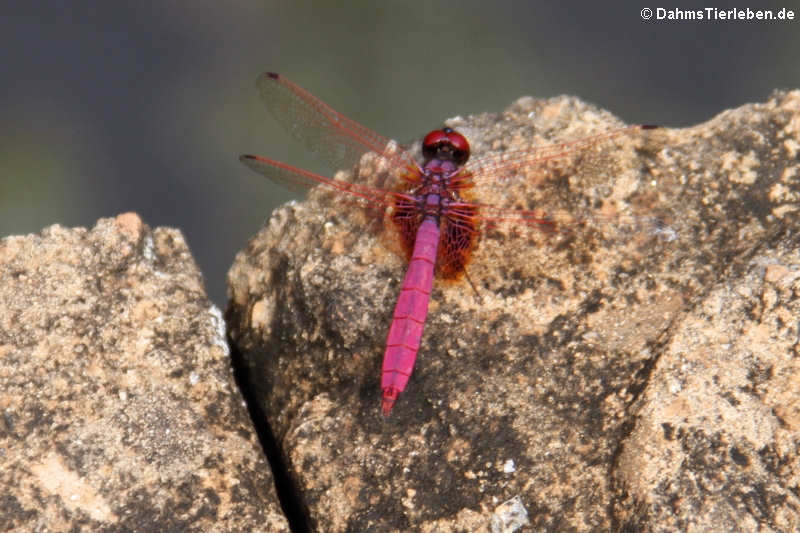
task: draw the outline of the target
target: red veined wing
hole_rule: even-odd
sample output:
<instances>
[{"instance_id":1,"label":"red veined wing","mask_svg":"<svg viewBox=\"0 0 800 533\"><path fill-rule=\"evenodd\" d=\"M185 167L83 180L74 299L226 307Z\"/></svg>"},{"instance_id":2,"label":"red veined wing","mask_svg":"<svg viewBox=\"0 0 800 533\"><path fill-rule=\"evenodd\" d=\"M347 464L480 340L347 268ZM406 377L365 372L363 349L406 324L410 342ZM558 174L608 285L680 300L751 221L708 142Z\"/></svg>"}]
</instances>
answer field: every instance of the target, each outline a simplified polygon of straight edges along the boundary
<instances>
[{"instance_id":1,"label":"red veined wing","mask_svg":"<svg viewBox=\"0 0 800 533\"><path fill-rule=\"evenodd\" d=\"M385 208L393 205L396 198L404 195L391 191L367 186L347 181L331 179L272 159L254 155L241 155L239 160L250 168L276 182L289 187L307 189L319 185L350 194L351 198L358 200L368 206L373 207Z\"/></svg>"},{"instance_id":2,"label":"red veined wing","mask_svg":"<svg viewBox=\"0 0 800 533\"><path fill-rule=\"evenodd\" d=\"M645 125L633 125L608 131L569 142L533 147L526 149L507 152L501 155L488 156L470 161L465 164L463 170L472 174L472 183L476 185L487 184L491 182L508 178L521 169L531 171L548 163L580 155L592 148L600 148L618 138L638 132L657 128L657 126Z\"/></svg>"},{"instance_id":3,"label":"red veined wing","mask_svg":"<svg viewBox=\"0 0 800 533\"><path fill-rule=\"evenodd\" d=\"M464 202L463 206L474 207L476 214L475 218L483 227L494 228L504 228L511 232L523 232L528 229L565 234L570 234L580 229L595 229L602 233L631 237L638 235L656 237L665 241L674 241L678 235L677 226L669 224L657 216L616 213L604 213L589 209L520 209L506 208L480 203ZM452 205L457 208L460 203Z\"/></svg>"},{"instance_id":4,"label":"red veined wing","mask_svg":"<svg viewBox=\"0 0 800 533\"><path fill-rule=\"evenodd\" d=\"M541 209L530 209L503 207L520 201L511 194L509 198L494 204L463 202L453 206L463 205L469 211L476 212L475 219L485 227L505 227L513 231L521 231L528 228L565 233L571 233L581 227L595 228L602 231L629 236L636 234L652 235L670 241L677 237L676 227L667 224L656 216L602 212L589 208L582 209L572 203L559 207L549 203ZM609 155L608 146L614 140L643 131L658 128L650 125L633 125L607 131L572 141L528 148L476 159L467 162L461 171L469 177L454 188L473 188L478 198L486 194L487 188L504 187L503 180L509 180L518 174L527 176L542 170L546 165L575 158L582 158L582 165L590 168L594 159L600 160ZM585 176L592 174L585 169L579 174ZM549 172L541 172L542 177L548 176Z\"/></svg>"},{"instance_id":5,"label":"red veined wing","mask_svg":"<svg viewBox=\"0 0 800 533\"><path fill-rule=\"evenodd\" d=\"M313 153L331 165L333 170L348 169L354 166L365 153L373 152L387 158L399 168L417 164L412 156L392 143L390 148L390 140L339 113L304 89L279 74L268 72L259 76L256 83L261 97L269 111L278 122L294 137L301 142Z\"/></svg>"}]
</instances>

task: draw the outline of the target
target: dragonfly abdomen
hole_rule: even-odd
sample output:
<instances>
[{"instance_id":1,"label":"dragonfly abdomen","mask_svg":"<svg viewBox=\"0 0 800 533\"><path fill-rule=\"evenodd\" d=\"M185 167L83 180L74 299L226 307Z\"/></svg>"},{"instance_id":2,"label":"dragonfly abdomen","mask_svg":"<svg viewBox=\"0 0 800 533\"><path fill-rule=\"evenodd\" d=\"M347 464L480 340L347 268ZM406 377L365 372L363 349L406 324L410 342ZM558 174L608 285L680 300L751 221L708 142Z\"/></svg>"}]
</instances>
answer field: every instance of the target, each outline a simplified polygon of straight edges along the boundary
<instances>
[{"instance_id":1,"label":"dragonfly abdomen","mask_svg":"<svg viewBox=\"0 0 800 533\"><path fill-rule=\"evenodd\" d=\"M428 310L440 233L436 217L426 216L419 227L410 261L396 305L391 326L389 330L383 364L381 385L383 393L382 410L384 416L388 416L399 395L405 388L413 369L420 343Z\"/></svg>"}]
</instances>

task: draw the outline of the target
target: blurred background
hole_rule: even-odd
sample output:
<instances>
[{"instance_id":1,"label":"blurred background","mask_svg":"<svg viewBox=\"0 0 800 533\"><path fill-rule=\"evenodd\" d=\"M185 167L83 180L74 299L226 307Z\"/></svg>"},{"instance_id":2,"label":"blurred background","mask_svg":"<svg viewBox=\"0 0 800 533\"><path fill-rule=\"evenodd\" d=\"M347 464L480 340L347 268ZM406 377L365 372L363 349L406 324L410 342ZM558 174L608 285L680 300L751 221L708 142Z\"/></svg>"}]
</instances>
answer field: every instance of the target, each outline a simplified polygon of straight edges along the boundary
<instances>
[{"instance_id":1,"label":"blurred background","mask_svg":"<svg viewBox=\"0 0 800 533\"><path fill-rule=\"evenodd\" d=\"M391 138L407 142L452 116L501 111L523 94L541 98L571 93L607 109L626 121L678 127L700 124L725 109L766 100L774 88L800 88L800 7L796 2L751 4L751 9L794 9L796 20L779 22L672 22L641 19L641 9L660 7L641 2L590 3L510 1L413 2L396 0L335 2L316 1L216 2L142 0L137 2L6 2L0 22L0 236L37 232L51 224L91 227L97 219L135 210L150 225L181 228L204 274L208 293L219 306L225 305L225 275L234 257L278 205L294 197L238 163L239 153L258 153L331 175L271 119L257 95L253 80L265 69L286 75L346 115ZM689 7L678 2L661 8Z\"/></svg>"}]
</instances>

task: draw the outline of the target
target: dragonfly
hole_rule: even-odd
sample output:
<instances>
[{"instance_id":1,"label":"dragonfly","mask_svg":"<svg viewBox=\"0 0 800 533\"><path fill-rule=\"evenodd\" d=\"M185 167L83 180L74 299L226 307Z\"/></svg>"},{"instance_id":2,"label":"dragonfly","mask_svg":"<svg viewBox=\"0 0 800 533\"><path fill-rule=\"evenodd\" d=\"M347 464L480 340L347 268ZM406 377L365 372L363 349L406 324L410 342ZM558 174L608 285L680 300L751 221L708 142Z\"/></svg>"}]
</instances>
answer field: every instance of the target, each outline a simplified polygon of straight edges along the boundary
<instances>
[{"instance_id":1,"label":"dragonfly","mask_svg":"<svg viewBox=\"0 0 800 533\"><path fill-rule=\"evenodd\" d=\"M435 129L424 137L421 144L422 162L418 162L410 151L339 113L304 89L280 74L266 72L256 82L261 97L274 118L296 138L336 169L351 168L367 154L376 154L388 163L389 176L377 186L330 178L261 156L243 154L239 160L250 168L285 186L305 189L322 186L371 209L387 219L395 230L408 263L387 336L381 375L381 413L387 418L409 382L420 347L435 275L446 280L463 277L482 230L503 224L554 232L577 222L542 210L505 207L475 201L473 188L506 179L520 169L539 166L632 133L658 127L650 125L634 125L611 130L571 142L541 146L470 160L470 144L465 136L449 127Z\"/></svg>"}]
</instances>

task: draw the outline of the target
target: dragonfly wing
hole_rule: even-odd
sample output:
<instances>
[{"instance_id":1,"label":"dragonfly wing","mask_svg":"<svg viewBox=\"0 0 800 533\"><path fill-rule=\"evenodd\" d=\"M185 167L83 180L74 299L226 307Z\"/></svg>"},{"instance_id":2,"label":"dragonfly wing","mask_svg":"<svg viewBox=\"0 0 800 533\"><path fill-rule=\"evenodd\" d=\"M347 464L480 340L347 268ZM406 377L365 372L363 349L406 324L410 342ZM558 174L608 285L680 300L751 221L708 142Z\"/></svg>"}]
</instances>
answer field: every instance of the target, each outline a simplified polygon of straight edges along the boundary
<instances>
[{"instance_id":1,"label":"dragonfly wing","mask_svg":"<svg viewBox=\"0 0 800 533\"><path fill-rule=\"evenodd\" d=\"M657 126L643 125L634 125L608 131L569 142L540 146L508 152L500 155L489 156L471 161L465 165L464 170L473 176L473 183L477 185L511 177L518 171L523 170L528 171L555 161L586 154L590 149L601 148L605 146L615 139L634 134L642 131L655 129Z\"/></svg>"},{"instance_id":2,"label":"dragonfly wing","mask_svg":"<svg viewBox=\"0 0 800 533\"><path fill-rule=\"evenodd\" d=\"M258 77L256 84L261 97L273 117L294 137L301 142L313 153L336 169L349 168L356 164L365 153L374 152L390 159L402 166L414 164L414 160L410 155L388 139L339 113L304 89L279 74L267 72Z\"/></svg>"},{"instance_id":3,"label":"dragonfly wing","mask_svg":"<svg viewBox=\"0 0 800 533\"><path fill-rule=\"evenodd\" d=\"M397 194L391 191L375 188L346 181L332 179L274 160L254 155L242 155L239 160L253 170L267 177L274 182L296 190L303 191L318 185L341 192L347 193L350 198L364 202L374 207L387 207L393 204Z\"/></svg>"},{"instance_id":4,"label":"dragonfly wing","mask_svg":"<svg viewBox=\"0 0 800 533\"><path fill-rule=\"evenodd\" d=\"M475 219L481 224L490 228L504 228L512 233L533 230L566 234L572 234L579 231L594 230L611 236L624 237L644 236L657 238L668 242L677 239L679 231L677 224L669 224L663 219L656 216L612 213L586 212L579 212L574 209L533 209L529 210L506 208L483 204L464 203L463 206L472 206L478 214Z\"/></svg>"}]
</instances>

